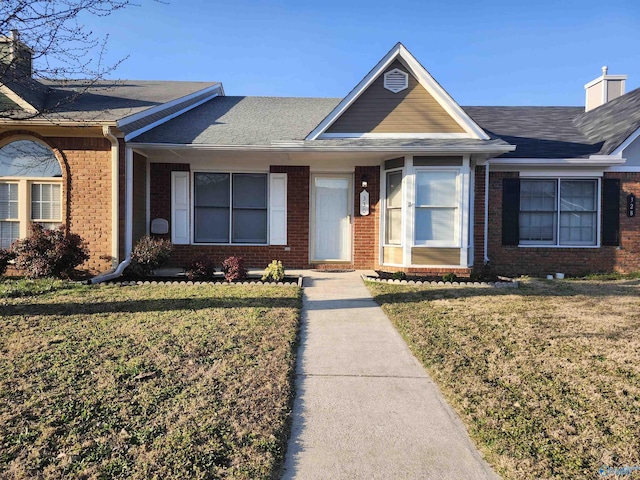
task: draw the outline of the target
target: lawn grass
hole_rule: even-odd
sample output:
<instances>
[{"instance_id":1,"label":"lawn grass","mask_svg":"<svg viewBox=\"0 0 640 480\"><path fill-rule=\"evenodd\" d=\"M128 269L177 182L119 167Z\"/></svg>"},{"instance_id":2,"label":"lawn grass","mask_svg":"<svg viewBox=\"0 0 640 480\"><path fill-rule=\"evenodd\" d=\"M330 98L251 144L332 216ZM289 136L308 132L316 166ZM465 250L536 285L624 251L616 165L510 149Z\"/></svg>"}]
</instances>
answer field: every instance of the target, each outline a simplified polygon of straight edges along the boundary
<instances>
[{"instance_id":1,"label":"lawn grass","mask_svg":"<svg viewBox=\"0 0 640 480\"><path fill-rule=\"evenodd\" d=\"M63 282L52 287L17 286L0 283L0 478L122 478L141 479L276 478L286 445L301 298L298 287L208 285L190 286L83 286Z\"/></svg>"},{"instance_id":2,"label":"lawn grass","mask_svg":"<svg viewBox=\"0 0 640 480\"><path fill-rule=\"evenodd\" d=\"M640 284L638 280L612 281L547 281L525 280L519 289L502 289L461 287L447 289L441 286L412 286L366 283L374 296L465 423L471 436L496 471L506 479L598 478L601 467L640 467Z\"/></svg>"}]
</instances>

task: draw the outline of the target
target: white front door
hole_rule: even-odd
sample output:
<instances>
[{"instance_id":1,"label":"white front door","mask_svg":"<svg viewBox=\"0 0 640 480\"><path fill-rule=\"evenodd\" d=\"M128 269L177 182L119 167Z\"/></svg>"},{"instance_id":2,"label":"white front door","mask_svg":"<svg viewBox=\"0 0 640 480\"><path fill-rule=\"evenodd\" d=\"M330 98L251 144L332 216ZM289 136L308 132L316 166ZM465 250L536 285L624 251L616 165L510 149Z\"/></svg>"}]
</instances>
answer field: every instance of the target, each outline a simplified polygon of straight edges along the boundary
<instances>
[{"instance_id":1,"label":"white front door","mask_svg":"<svg viewBox=\"0 0 640 480\"><path fill-rule=\"evenodd\" d=\"M314 223L314 229L312 250L314 261L349 261L351 257L351 176L313 176Z\"/></svg>"}]
</instances>

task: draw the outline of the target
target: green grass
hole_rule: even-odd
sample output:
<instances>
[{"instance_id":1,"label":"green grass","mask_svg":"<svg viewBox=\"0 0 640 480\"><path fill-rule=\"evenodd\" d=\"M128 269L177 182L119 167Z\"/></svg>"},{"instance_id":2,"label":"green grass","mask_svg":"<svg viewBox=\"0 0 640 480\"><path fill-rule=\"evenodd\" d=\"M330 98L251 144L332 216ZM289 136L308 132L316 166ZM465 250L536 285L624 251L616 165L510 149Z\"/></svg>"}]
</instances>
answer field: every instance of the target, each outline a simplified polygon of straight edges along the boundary
<instances>
[{"instance_id":1,"label":"green grass","mask_svg":"<svg viewBox=\"0 0 640 480\"><path fill-rule=\"evenodd\" d=\"M640 465L640 281L545 281L525 280L518 290L464 287L408 286L367 283L369 288L417 357L425 366L445 396L464 421L471 436L498 473L507 479L570 478L596 478L602 466L617 467Z\"/></svg>"},{"instance_id":2,"label":"green grass","mask_svg":"<svg viewBox=\"0 0 640 480\"><path fill-rule=\"evenodd\" d=\"M182 286L93 287L45 282L19 285L3 281L0 311L0 478L122 478L141 479L276 478L286 448L301 297L298 287L208 285Z\"/></svg>"}]
</instances>

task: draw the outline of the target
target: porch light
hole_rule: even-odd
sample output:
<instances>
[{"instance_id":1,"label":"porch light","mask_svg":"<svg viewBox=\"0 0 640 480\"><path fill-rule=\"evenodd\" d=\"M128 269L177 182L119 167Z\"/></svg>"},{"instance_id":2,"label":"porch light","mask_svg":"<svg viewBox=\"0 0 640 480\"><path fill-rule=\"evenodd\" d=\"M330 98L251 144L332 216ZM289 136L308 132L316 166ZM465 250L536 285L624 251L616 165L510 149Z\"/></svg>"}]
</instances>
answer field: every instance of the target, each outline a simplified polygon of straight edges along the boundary
<instances>
[{"instance_id":1,"label":"porch light","mask_svg":"<svg viewBox=\"0 0 640 480\"><path fill-rule=\"evenodd\" d=\"M362 175L361 184L362 188L367 188L368 184L367 179L367 175Z\"/></svg>"}]
</instances>

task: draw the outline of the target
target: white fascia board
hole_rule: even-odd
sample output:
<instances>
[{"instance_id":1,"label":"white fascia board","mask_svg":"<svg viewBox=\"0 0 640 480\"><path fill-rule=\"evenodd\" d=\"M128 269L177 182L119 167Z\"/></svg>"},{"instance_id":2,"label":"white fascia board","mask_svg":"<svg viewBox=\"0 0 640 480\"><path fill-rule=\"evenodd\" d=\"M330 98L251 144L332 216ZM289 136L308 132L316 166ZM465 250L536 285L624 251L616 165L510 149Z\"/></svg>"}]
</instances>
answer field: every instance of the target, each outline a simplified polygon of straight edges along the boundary
<instances>
[{"instance_id":1,"label":"white fascia board","mask_svg":"<svg viewBox=\"0 0 640 480\"><path fill-rule=\"evenodd\" d=\"M492 166L505 166L516 167L539 166L572 166L603 167L625 164L626 160L619 157L615 157L602 155L603 156L592 156L588 158L494 158L490 160Z\"/></svg>"},{"instance_id":2,"label":"white fascia board","mask_svg":"<svg viewBox=\"0 0 640 480\"><path fill-rule=\"evenodd\" d=\"M455 146L446 147L438 146L328 146L290 144L262 145L237 145L203 144L196 145L188 144L133 143L129 145L133 148L155 150L167 150L218 151L252 151L275 152L405 152L418 153L422 152L429 153L488 153L498 155L512 151L516 148L511 145L497 145Z\"/></svg>"},{"instance_id":3,"label":"white fascia board","mask_svg":"<svg viewBox=\"0 0 640 480\"><path fill-rule=\"evenodd\" d=\"M369 86L391 63L400 52L401 43L397 43L380 61L351 91L306 138L306 140L314 140L335 122L344 112Z\"/></svg>"},{"instance_id":4,"label":"white fascia board","mask_svg":"<svg viewBox=\"0 0 640 480\"><path fill-rule=\"evenodd\" d=\"M610 75L606 74L608 75L602 75L584 85L585 90L586 89L604 80L625 80L629 77L626 75Z\"/></svg>"},{"instance_id":5,"label":"white fascia board","mask_svg":"<svg viewBox=\"0 0 640 480\"><path fill-rule=\"evenodd\" d=\"M155 114L196 97L209 92L219 94L221 83L217 83L204 89L199 90L191 94L183 96L168 102L150 108L132 115L125 117L117 121L118 127L123 127L133 122L141 120L148 116Z\"/></svg>"},{"instance_id":6,"label":"white fascia board","mask_svg":"<svg viewBox=\"0 0 640 480\"><path fill-rule=\"evenodd\" d=\"M616 148L610 155L613 156L622 156L624 150L640 136L640 128L635 131Z\"/></svg>"},{"instance_id":7,"label":"white fascia board","mask_svg":"<svg viewBox=\"0 0 640 480\"><path fill-rule=\"evenodd\" d=\"M8 98L15 103L22 109L31 114L35 114L38 113L38 110L8 87L4 84L0 84L0 93L4 94Z\"/></svg>"},{"instance_id":8,"label":"white fascia board","mask_svg":"<svg viewBox=\"0 0 640 480\"><path fill-rule=\"evenodd\" d=\"M195 108L209 101L214 98L219 96L217 92L197 102L190 104L184 108L170 115L166 116L159 120L127 134L124 138L126 142L158 126L167 122L172 119L177 117L185 113L190 110Z\"/></svg>"},{"instance_id":9,"label":"white fascia board","mask_svg":"<svg viewBox=\"0 0 640 480\"><path fill-rule=\"evenodd\" d=\"M476 138L467 133L323 133L317 137L319 140L326 139L351 138L358 138L373 139L377 138L382 139L463 139Z\"/></svg>"}]
</instances>

